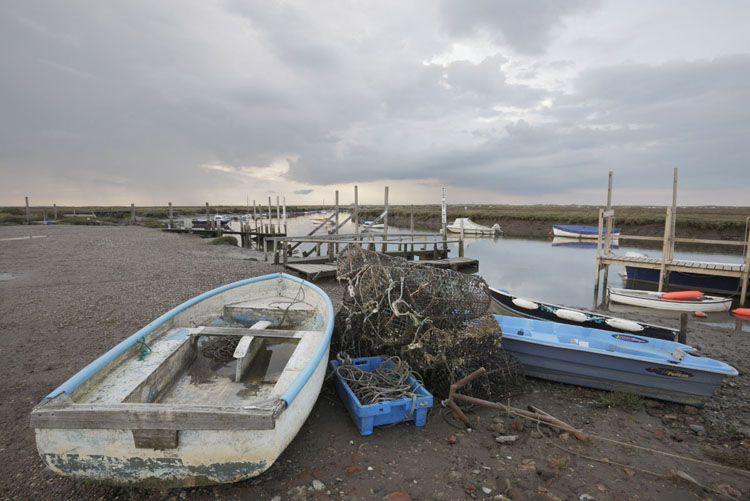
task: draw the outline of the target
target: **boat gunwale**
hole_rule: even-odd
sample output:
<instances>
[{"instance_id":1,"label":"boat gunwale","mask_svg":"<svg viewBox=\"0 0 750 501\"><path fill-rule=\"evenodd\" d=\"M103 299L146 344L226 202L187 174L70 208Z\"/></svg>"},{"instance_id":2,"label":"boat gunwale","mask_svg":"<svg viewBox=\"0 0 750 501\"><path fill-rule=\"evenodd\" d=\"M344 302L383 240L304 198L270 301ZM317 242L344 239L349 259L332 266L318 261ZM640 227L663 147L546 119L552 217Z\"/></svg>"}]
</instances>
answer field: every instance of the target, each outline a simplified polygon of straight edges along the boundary
<instances>
[{"instance_id":1,"label":"boat gunwale","mask_svg":"<svg viewBox=\"0 0 750 501\"><path fill-rule=\"evenodd\" d=\"M680 368L704 371L729 376L736 376L739 374L737 369L719 360L711 359L731 369L733 372L724 372L710 368L698 367L691 365L683 365L683 362L672 363L667 360L660 361L660 360L645 359L635 356L593 347L582 347L578 345L568 345L545 340L521 336L515 333L507 333L503 332L502 337L511 340L520 341L554 348L570 350L583 352L601 356L612 356L636 361L644 363L652 363L664 365L673 368ZM554 323L541 320L527 319L523 319L538 322ZM515 318L506 315L492 315L496 317L502 317ZM563 324L558 324L574 328L579 326ZM609 337L610 331L601 331L606 333ZM586 329L600 330L586 327L582 327ZM675 343L677 348L680 348L679 343ZM685 355L696 356L688 353Z\"/></svg>"},{"instance_id":2,"label":"boat gunwale","mask_svg":"<svg viewBox=\"0 0 750 501\"><path fill-rule=\"evenodd\" d=\"M194 297L163 314L100 356L60 385L43 399L42 403L55 398L63 393L70 395L73 391L114 359L139 342L139 340L149 334L179 313L208 298L231 289L257 282L282 278L293 281L308 287L317 293L323 298L328 315L328 320L323 338L316 351L303 369L280 397L285 403L288 408L305 385L321 361L329 346L334 326L334 314L332 302L326 293L315 285L301 278L279 272L242 280L221 286Z\"/></svg>"}]
</instances>

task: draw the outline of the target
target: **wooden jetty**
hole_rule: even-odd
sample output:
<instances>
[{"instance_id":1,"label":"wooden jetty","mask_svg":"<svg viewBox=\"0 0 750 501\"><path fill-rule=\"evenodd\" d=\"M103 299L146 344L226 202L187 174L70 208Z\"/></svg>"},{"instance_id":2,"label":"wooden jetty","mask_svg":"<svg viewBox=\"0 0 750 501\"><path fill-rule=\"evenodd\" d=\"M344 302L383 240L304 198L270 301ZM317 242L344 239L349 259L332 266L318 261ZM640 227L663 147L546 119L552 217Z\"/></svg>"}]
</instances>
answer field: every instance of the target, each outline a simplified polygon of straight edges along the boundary
<instances>
[{"instance_id":1,"label":"wooden jetty","mask_svg":"<svg viewBox=\"0 0 750 501\"><path fill-rule=\"evenodd\" d=\"M673 205L666 208L664 237L653 237L621 234L617 237L622 240L662 241L662 257L656 258L644 256L616 255L611 252L611 228L613 227L614 211L611 207L611 184L612 172L610 175L607 210L600 209L597 245L596 266L596 277L594 291L594 305L596 306L598 298L600 272L604 270L604 280L603 289L606 291L609 265L631 266L659 270L658 291L669 285L669 273L673 271L715 276L736 277L740 282L739 301L740 306L744 306L748 290L748 279L750 271L750 231L746 228L745 241L736 241L705 239L675 238L676 218L676 197L677 169L675 169L674 180ZM676 242L685 243L737 246L743 246L745 250L743 264L709 262L674 259L674 246Z\"/></svg>"}]
</instances>

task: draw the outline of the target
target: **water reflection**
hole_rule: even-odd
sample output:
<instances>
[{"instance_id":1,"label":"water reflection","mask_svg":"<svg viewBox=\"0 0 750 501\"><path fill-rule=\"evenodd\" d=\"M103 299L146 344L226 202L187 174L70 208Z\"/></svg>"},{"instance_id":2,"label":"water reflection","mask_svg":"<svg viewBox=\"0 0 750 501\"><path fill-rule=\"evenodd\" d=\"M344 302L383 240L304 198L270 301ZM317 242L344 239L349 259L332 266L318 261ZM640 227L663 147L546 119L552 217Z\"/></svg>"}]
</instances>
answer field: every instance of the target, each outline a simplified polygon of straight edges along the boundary
<instances>
[{"instance_id":1,"label":"water reflection","mask_svg":"<svg viewBox=\"0 0 750 501\"><path fill-rule=\"evenodd\" d=\"M593 300L593 290L596 270L596 242L564 242L546 237L528 238L501 237L497 238L479 238L466 236L463 255L480 260L478 273L491 286L507 290L516 295L573 307L591 308ZM734 248L726 247L726 253L715 246L709 247L681 244L675 246L675 259L730 263L742 263L742 256ZM710 325L739 329L750 332L750 321L744 321L726 313L708 313L706 319L690 319ZM313 219L323 217L320 213L287 219L288 235L306 236L320 222ZM660 255L660 250L649 244L618 239L616 253L623 254L629 251L638 252L656 257ZM610 266L608 286L628 287L623 277L625 270L623 266ZM633 307L615 306L630 311L639 311L669 319L679 318L679 313ZM410 233L408 228L389 226L388 234ZM355 224L350 221L341 228L340 233L355 233ZM458 244L449 244L449 256L458 256ZM327 228L322 228L315 234L323 236L327 233ZM239 222L232 222L232 228L239 231ZM340 222L347 217L349 213L340 215ZM453 239L458 239L458 235L448 235ZM568 243L572 245L556 245L561 243ZM302 249L311 249L309 244ZM383 230L372 230L381 234Z\"/></svg>"}]
</instances>

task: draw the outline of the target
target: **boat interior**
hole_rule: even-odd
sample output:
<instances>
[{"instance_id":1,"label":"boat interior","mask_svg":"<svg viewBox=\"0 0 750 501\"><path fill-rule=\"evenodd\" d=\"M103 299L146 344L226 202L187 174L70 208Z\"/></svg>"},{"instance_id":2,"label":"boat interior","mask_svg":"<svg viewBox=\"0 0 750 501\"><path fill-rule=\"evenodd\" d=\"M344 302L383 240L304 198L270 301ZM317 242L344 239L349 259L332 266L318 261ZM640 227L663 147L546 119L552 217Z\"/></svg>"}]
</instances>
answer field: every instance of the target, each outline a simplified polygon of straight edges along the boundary
<instances>
[{"instance_id":1,"label":"boat interior","mask_svg":"<svg viewBox=\"0 0 750 501\"><path fill-rule=\"evenodd\" d=\"M74 402L92 404L142 403L231 407L243 407L252 402L278 400L304 368L324 337L325 321L315 298L308 302L273 295L266 298L232 302L213 309L201 304L184 312L155 330L94 374L70 394Z\"/></svg>"}]
</instances>

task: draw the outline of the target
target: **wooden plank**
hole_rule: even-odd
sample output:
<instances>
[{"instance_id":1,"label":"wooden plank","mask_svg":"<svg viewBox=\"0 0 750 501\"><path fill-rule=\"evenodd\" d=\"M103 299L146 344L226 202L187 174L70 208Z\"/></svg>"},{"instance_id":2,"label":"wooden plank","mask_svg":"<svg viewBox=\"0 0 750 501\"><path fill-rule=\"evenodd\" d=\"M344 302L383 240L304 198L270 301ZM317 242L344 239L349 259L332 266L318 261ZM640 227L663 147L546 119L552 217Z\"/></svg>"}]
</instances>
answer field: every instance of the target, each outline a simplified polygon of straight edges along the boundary
<instances>
[{"instance_id":1,"label":"wooden plank","mask_svg":"<svg viewBox=\"0 0 750 501\"><path fill-rule=\"evenodd\" d=\"M31 428L66 429L115 429L134 430L138 429L159 430L261 430L272 429L276 426L273 414L280 401L274 399L257 403L251 408L225 408L163 404L140 404L128 403L104 405L90 404L73 404L66 407L57 407L46 402L39 405L32 411L30 423Z\"/></svg>"},{"instance_id":2,"label":"wooden plank","mask_svg":"<svg viewBox=\"0 0 750 501\"><path fill-rule=\"evenodd\" d=\"M179 430L145 429L136 429L131 431L136 448L143 449L148 449L163 450L177 448Z\"/></svg>"},{"instance_id":3,"label":"wooden plank","mask_svg":"<svg viewBox=\"0 0 750 501\"><path fill-rule=\"evenodd\" d=\"M190 329L190 334L194 336L250 336L258 338L281 338L298 339L304 337L305 335L317 331L295 330L266 329L255 331L248 328L218 327L199 327Z\"/></svg>"}]
</instances>

